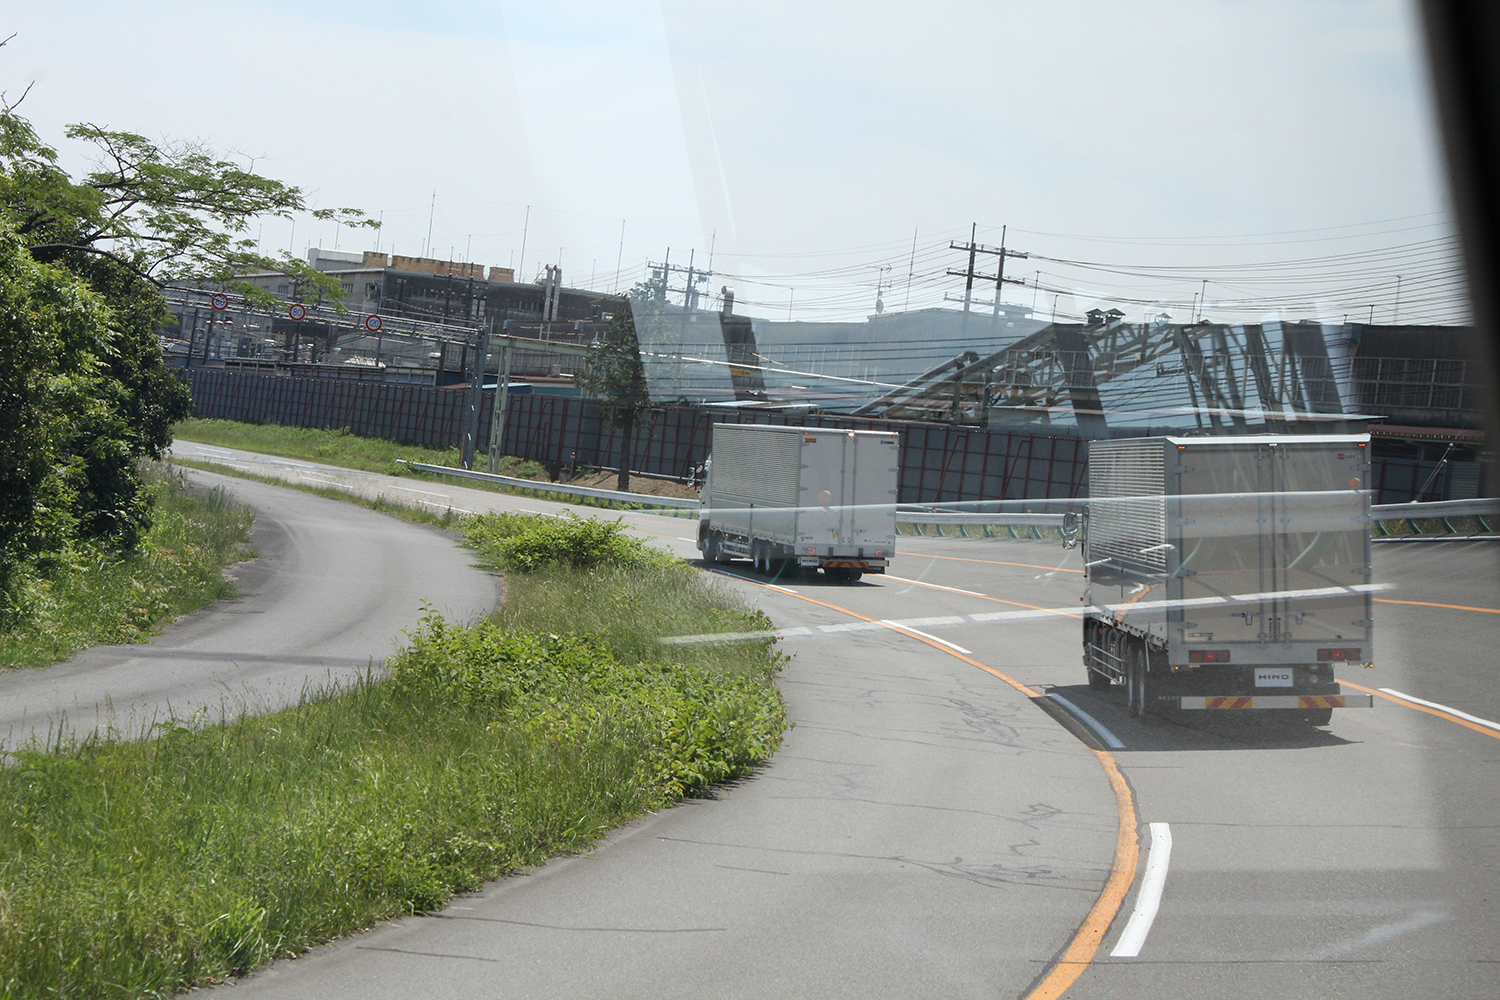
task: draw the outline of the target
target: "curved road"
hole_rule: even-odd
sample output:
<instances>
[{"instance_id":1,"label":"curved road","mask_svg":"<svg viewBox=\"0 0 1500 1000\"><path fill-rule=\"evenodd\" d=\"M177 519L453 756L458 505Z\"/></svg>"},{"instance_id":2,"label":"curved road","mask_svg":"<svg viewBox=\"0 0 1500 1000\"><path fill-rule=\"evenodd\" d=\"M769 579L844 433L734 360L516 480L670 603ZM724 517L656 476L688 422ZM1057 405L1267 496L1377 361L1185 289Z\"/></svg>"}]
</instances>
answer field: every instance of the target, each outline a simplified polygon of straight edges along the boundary
<instances>
[{"instance_id":1,"label":"curved road","mask_svg":"<svg viewBox=\"0 0 1500 1000\"><path fill-rule=\"evenodd\" d=\"M0 672L0 747L16 747L34 735L42 739L60 727L79 734L109 726L128 736L174 715L182 718L206 707L213 716L246 708L263 710L296 701L306 687L345 682L382 660L399 645L402 632L417 625L425 601L454 619L473 620L494 610L498 578L471 566L471 556L442 532L332 500L241 479L190 471L190 478L205 486L221 486L257 512L252 543L259 556L232 569L242 596L186 618L148 643L96 647L48 669Z\"/></svg>"},{"instance_id":2,"label":"curved road","mask_svg":"<svg viewBox=\"0 0 1500 1000\"><path fill-rule=\"evenodd\" d=\"M1078 660L1078 557L1052 544L910 537L888 576L847 587L800 580L769 586L737 563L725 580L773 615L795 657L782 682L796 728L760 776L633 824L589 856L560 861L460 900L436 917L402 920L260 972L235 988L273 997L880 996L1011 997L1047 994L1048 974L1085 922L1115 863L1117 799L1093 747L1104 743L1047 699L1034 699L993 673L1072 702L1107 732L1134 799L1123 828L1138 833L1141 864L1122 908L1110 911L1070 997L1488 997L1500 994L1494 901L1500 889L1500 731L1381 695L1374 710L1341 710L1326 730L1276 728L1193 718L1130 720L1119 692L1089 692ZM1396 585L1378 607L1377 667L1342 679L1443 704L1481 720L1500 720L1492 654L1500 603L1495 542L1378 545L1376 578ZM561 509L562 505L221 451L203 456L313 481L328 480L457 509ZM626 524L682 555L693 556L691 521L628 513ZM1121 940L1151 868L1164 884L1157 916L1131 950Z\"/></svg>"}]
</instances>

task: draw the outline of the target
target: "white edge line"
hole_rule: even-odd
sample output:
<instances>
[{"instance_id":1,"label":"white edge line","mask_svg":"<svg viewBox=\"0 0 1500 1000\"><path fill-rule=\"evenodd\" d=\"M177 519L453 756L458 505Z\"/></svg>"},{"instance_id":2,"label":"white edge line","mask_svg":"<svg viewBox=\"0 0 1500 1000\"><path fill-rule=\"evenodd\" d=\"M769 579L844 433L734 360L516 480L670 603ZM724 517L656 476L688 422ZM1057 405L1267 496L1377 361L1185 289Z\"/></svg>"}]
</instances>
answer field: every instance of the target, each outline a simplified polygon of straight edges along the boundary
<instances>
[{"instance_id":1,"label":"white edge line","mask_svg":"<svg viewBox=\"0 0 1500 1000\"><path fill-rule=\"evenodd\" d=\"M1172 843L1169 824L1162 822L1149 823L1151 842L1146 868L1134 910L1122 935L1111 953L1111 957L1137 957L1146 940L1158 911L1168 869Z\"/></svg>"},{"instance_id":2,"label":"white edge line","mask_svg":"<svg viewBox=\"0 0 1500 1000\"><path fill-rule=\"evenodd\" d=\"M973 655L972 651L958 645L897 621L887 620L881 620L881 624L889 626L895 629L911 633L938 643L965 655Z\"/></svg>"},{"instance_id":3,"label":"white edge line","mask_svg":"<svg viewBox=\"0 0 1500 1000\"><path fill-rule=\"evenodd\" d=\"M1419 698L1388 688L1379 688L1383 693L1410 702L1446 712L1455 716L1496 731L1500 733L1500 723L1478 717L1454 708L1438 703Z\"/></svg>"},{"instance_id":4,"label":"white edge line","mask_svg":"<svg viewBox=\"0 0 1500 1000\"><path fill-rule=\"evenodd\" d=\"M956 588L932 584L920 581L897 577L887 573L882 575L887 579L913 584L935 589L975 596L985 597L987 595L977 592Z\"/></svg>"},{"instance_id":5,"label":"white edge line","mask_svg":"<svg viewBox=\"0 0 1500 1000\"><path fill-rule=\"evenodd\" d=\"M1063 705L1088 726L1109 746L1113 749L1123 749L1125 745L1111 732L1088 713L1066 698L1054 692L1049 692L1048 697L1055 700Z\"/></svg>"}]
</instances>

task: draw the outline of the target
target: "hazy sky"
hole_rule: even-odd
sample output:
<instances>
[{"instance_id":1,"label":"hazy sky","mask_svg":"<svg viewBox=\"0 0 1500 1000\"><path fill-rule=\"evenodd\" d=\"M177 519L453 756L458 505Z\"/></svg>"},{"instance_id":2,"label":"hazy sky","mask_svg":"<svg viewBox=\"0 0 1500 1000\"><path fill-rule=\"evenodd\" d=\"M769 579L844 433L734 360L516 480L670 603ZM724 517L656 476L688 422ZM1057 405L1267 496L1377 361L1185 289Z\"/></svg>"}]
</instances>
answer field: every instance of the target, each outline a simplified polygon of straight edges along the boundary
<instances>
[{"instance_id":1,"label":"hazy sky","mask_svg":"<svg viewBox=\"0 0 1500 1000\"><path fill-rule=\"evenodd\" d=\"M334 0L225 0L44 3L14 0L0 16L0 32L18 34L0 54L0 84L13 98L35 81L20 111L83 167L60 133L73 120L216 144L253 157L256 170L305 187L317 207L356 206L385 219L378 238L302 219L256 228L266 247L380 249L510 266L523 262L527 277L560 258L569 284L612 287L642 278L646 259L714 264L713 289L734 284L742 312L812 319L859 317L870 311L883 272L889 307L934 305L963 286L942 272L967 262L947 241L979 237L1039 256L1007 263L1008 273L1041 286L1007 289L1006 300L1065 315L1118 303L1131 318L1164 309L1184 318L1201 289L1210 319L1395 316L1398 274L1402 321L1459 320L1464 314L1415 18L1408 4L1378 0L1267 2L734 2L393 3Z\"/></svg>"}]
</instances>

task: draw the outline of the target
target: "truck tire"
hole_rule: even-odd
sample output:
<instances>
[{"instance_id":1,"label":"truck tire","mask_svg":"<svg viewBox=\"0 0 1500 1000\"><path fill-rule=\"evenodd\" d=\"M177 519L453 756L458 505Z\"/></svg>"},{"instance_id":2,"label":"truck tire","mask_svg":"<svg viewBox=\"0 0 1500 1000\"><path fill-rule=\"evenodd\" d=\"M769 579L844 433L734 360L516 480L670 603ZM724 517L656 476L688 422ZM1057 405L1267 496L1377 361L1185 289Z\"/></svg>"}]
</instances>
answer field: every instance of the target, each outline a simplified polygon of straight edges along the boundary
<instances>
[{"instance_id":1,"label":"truck tire","mask_svg":"<svg viewBox=\"0 0 1500 1000\"><path fill-rule=\"evenodd\" d=\"M1111 686L1111 680L1105 675L1095 670L1090 666L1086 668L1088 685L1091 690L1098 691L1107 691Z\"/></svg>"},{"instance_id":2,"label":"truck tire","mask_svg":"<svg viewBox=\"0 0 1500 1000\"><path fill-rule=\"evenodd\" d=\"M862 578L863 572L857 569L846 569L845 582L853 583L857 582Z\"/></svg>"},{"instance_id":3,"label":"truck tire","mask_svg":"<svg viewBox=\"0 0 1500 1000\"><path fill-rule=\"evenodd\" d=\"M752 566L752 571L756 574L762 574L763 547L760 541L756 539L751 539L750 547Z\"/></svg>"},{"instance_id":4,"label":"truck tire","mask_svg":"<svg viewBox=\"0 0 1500 1000\"><path fill-rule=\"evenodd\" d=\"M1333 708L1316 709L1306 710L1304 714L1304 718L1307 723L1312 726L1325 726L1330 724L1332 719Z\"/></svg>"},{"instance_id":5,"label":"truck tire","mask_svg":"<svg viewBox=\"0 0 1500 1000\"><path fill-rule=\"evenodd\" d=\"M1146 653L1143 643L1127 638L1125 645L1125 652L1127 683L1127 698L1129 705L1129 715L1133 718L1139 718L1149 713L1154 703L1150 690L1146 660Z\"/></svg>"},{"instance_id":6,"label":"truck tire","mask_svg":"<svg viewBox=\"0 0 1500 1000\"><path fill-rule=\"evenodd\" d=\"M709 541L711 551L708 558L713 562L719 564L729 563L731 557L725 553L723 547L724 536L721 532L715 531L711 533Z\"/></svg>"}]
</instances>

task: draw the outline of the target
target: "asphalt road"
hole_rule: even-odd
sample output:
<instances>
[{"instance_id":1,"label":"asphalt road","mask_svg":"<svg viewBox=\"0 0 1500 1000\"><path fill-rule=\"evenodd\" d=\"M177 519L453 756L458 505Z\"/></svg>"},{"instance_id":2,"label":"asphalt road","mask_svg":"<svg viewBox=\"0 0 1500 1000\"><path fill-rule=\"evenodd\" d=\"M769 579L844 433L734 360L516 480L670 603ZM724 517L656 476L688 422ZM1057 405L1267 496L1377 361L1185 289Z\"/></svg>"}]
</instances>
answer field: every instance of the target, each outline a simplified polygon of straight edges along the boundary
<instances>
[{"instance_id":1,"label":"asphalt road","mask_svg":"<svg viewBox=\"0 0 1500 1000\"><path fill-rule=\"evenodd\" d=\"M232 569L241 597L188 617L147 643L96 647L48 669L0 672L0 746L9 748L62 729L81 735L103 726L133 736L157 722L207 709L211 715L280 707L299 698L305 688L347 682L399 647L403 631L417 626L425 601L454 619L471 620L494 610L499 579L471 566L471 556L443 532L335 501L242 479L191 471L189 477L205 486L222 486L257 512L252 543L259 556Z\"/></svg>"},{"instance_id":2,"label":"asphalt road","mask_svg":"<svg viewBox=\"0 0 1500 1000\"><path fill-rule=\"evenodd\" d=\"M1068 997L1489 997L1500 995L1495 906L1500 889L1500 733L1418 710L1383 695L1374 709L1339 711L1328 729L1287 728L1187 716L1130 720L1121 692L1090 692L1079 661L1077 556L1051 543L904 538L890 576L851 586L796 580L768 587L737 563L725 579L788 631L783 646L795 656L782 681L795 729L761 775L631 825L592 853L498 883L433 917L402 920L263 971L233 988L273 997L489 996L498 997L1026 996L1048 973L1094 907L1114 863L1118 802L1081 726L1063 722L990 669L1084 709L1121 745L1112 752L1134 795L1126 827L1139 830L1139 872ZM1488 720L1500 719L1492 678L1499 592L1495 543L1442 542L1377 546L1375 579L1394 585L1377 606L1377 666L1342 679L1422 697ZM359 477L358 489L421 491L440 506L556 510L558 505L438 484ZM1159 911L1134 956L1114 957L1150 870L1163 877ZM692 521L627 513L628 525L685 556L692 556ZM220 453L214 460L246 462L311 480L345 478L334 469ZM1170 835L1170 864L1153 862Z\"/></svg>"}]
</instances>

